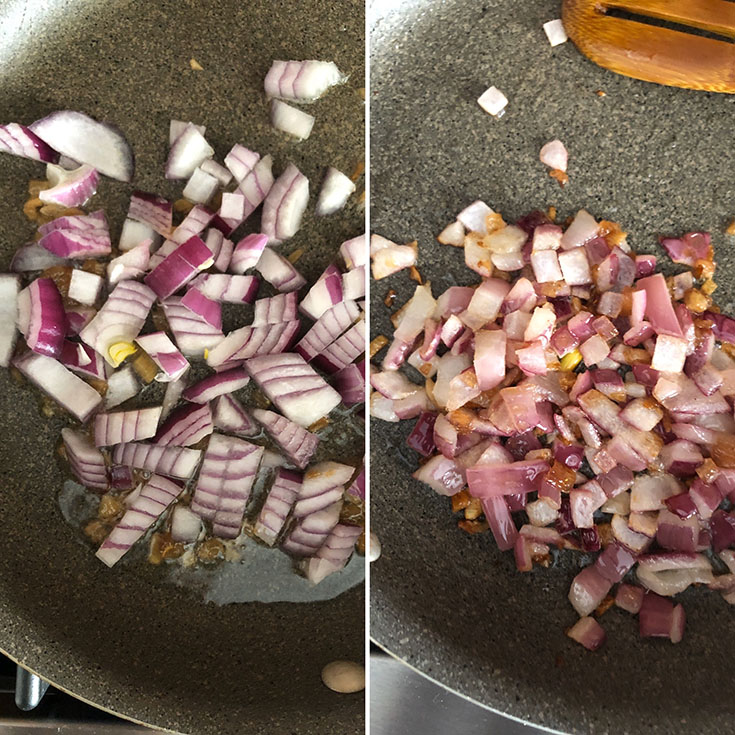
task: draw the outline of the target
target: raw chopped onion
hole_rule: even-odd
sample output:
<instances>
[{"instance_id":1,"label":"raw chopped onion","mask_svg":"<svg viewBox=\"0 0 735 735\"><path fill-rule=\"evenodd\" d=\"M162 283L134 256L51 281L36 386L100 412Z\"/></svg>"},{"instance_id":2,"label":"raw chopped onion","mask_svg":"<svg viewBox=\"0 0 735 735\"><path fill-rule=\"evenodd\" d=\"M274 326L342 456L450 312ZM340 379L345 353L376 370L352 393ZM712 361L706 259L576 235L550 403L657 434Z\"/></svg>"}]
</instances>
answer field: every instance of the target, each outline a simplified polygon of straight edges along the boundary
<instances>
[{"instance_id":1,"label":"raw chopped onion","mask_svg":"<svg viewBox=\"0 0 735 735\"><path fill-rule=\"evenodd\" d=\"M328 167L318 198L315 211L317 216L324 216L333 214L343 208L349 198L356 188L352 180L334 167Z\"/></svg>"}]
</instances>

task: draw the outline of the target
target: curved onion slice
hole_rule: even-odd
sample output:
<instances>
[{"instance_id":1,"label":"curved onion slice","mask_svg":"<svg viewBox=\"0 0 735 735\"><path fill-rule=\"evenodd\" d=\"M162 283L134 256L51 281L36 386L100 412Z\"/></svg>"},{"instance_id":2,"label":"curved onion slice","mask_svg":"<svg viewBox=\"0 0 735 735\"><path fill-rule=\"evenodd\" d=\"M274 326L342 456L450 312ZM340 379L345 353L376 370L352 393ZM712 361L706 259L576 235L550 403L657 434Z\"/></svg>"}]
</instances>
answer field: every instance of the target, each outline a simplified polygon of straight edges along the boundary
<instances>
[{"instance_id":1,"label":"curved onion slice","mask_svg":"<svg viewBox=\"0 0 735 735\"><path fill-rule=\"evenodd\" d=\"M208 377L189 387L182 394L184 399L191 402L201 404L206 403L221 395L231 393L244 387L249 383L250 378L244 368L237 367Z\"/></svg>"},{"instance_id":2,"label":"curved onion slice","mask_svg":"<svg viewBox=\"0 0 735 735\"><path fill-rule=\"evenodd\" d=\"M68 171L54 164L47 164L46 177L52 187L40 191L38 196L41 201L58 204L65 207L75 207L82 206L96 191L99 180L99 175L93 167L85 164L74 170Z\"/></svg>"},{"instance_id":3,"label":"curved onion slice","mask_svg":"<svg viewBox=\"0 0 735 735\"><path fill-rule=\"evenodd\" d=\"M202 452L198 450L169 446L163 446L140 442L142 443L125 443L115 446L112 457L114 463L128 466L176 478L187 479L195 473L200 461Z\"/></svg>"},{"instance_id":4,"label":"curved onion slice","mask_svg":"<svg viewBox=\"0 0 735 735\"><path fill-rule=\"evenodd\" d=\"M111 243L107 223L104 213L100 210L88 215L76 215L59 217L52 221L39 227L40 239L39 244L50 252L62 258L88 258L109 255L111 251Z\"/></svg>"},{"instance_id":5,"label":"curved onion slice","mask_svg":"<svg viewBox=\"0 0 735 735\"><path fill-rule=\"evenodd\" d=\"M294 351L300 354L308 362L313 359L332 343L359 317L360 309L354 301L349 300L340 302L322 314L313 326L295 346Z\"/></svg>"},{"instance_id":6,"label":"curved onion slice","mask_svg":"<svg viewBox=\"0 0 735 735\"><path fill-rule=\"evenodd\" d=\"M17 295L18 319L18 328L24 336L28 347L36 353L55 358L61 354L67 325L61 296L52 278L38 278Z\"/></svg>"},{"instance_id":7,"label":"curved onion slice","mask_svg":"<svg viewBox=\"0 0 735 735\"><path fill-rule=\"evenodd\" d=\"M243 517L253 483L264 451L262 447L251 444L241 439L213 433L203 459L202 466L192 500L191 509L202 517L212 522L214 534L224 538L234 538L239 535Z\"/></svg>"},{"instance_id":8,"label":"curved onion slice","mask_svg":"<svg viewBox=\"0 0 735 735\"><path fill-rule=\"evenodd\" d=\"M206 297L213 300L228 303L252 303L258 291L260 281L254 276L234 275L222 273L204 273L191 283Z\"/></svg>"},{"instance_id":9,"label":"curved onion slice","mask_svg":"<svg viewBox=\"0 0 735 735\"><path fill-rule=\"evenodd\" d=\"M244 360L257 356L280 353L289 348L300 328L300 320L292 320L277 323L252 326L247 326L231 332L210 351L206 359L209 366L218 369L240 363Z\"/></svg>"},{"instance_id":10,"label":"curved onion slice","mask_svg":"<svg viewBox=\"0 0 735 735\"><path fill-rule=\"evenodd\" d=\"M242 238L237 244L234 249L230 264L230 269L237 274L242 274L247 270L256 266L268 242L268 236L261 233L252 233Z\"/></svg>"},{"instance_id":11,"label":"curved onion slice","mask_svg":"<svg viewBox=\"0 0 735 735\"><path fill-rule=\"evenodd\" d=\"M309 181L294 164L289 164L282 174L274 183L264 200L261 221L262 232L267 235L270 243L277 244L293 237L300 228L302 217L308 203L309 191Z\"/></svg>"},{"instance_id":12,"label":"curved onion slice","mask_svg":"<svg viewBox=\"0 0 735 735\"><path fill-rule=\"evenodd\" d=\"M224 159L225 165L239 184L242 183L254 168L260 159L260 155L257 153L248 149L240 144L235 144Z\"/></svg>"},{"instance_id":13,"label":"curved onion slice","mask_svg":"<svg viewBox=\"0 0 735 735\"><path fill-rule=\"evenodd\" d=\"M314 362L321 369L330 374L337 372L352 362L365 351L366 340L365 321L361 319L314 358Z\"/></svg>"},{"instance_id":14,"label":"curved onion slice","mask_svg":"<svg viewBox=\"0 0 735 735\"><path fill-rule=\"evenodd\" d=\"M249 217L265 199L273 187L275 182L272 171L272 159L270 155L266 155L256 163L252 170L243 180L239 182L239 190L245 195L246 201L245 213L243 219L243 221Z\"/></svg>"},{"instance_id":15,"label":"curved onion slice","mask_svg":"<svg viewBox=\"0 0 735 735\"><path fill-rule=\"evenodd\" d=\"M363 234L342 243L340 247L340 253L347 269L351 270L355 268L367 266L369 258L366 236Z\"/></svg>"},{"instance_id":16,"label":"curved onion slice","mask_svg":"<svg viewBox=\"0 0 735 735\"><path fill-rule=\"evenodd\" d=\"M197 315L204 321L216 329L222 330L222 310L219 302L204 295L201 291L194 287L190 287L181 300L181 304Z\"/></svg>"},{"instance_id":17,"label":"curved onion slice","mask_svg":"<svg viewBox=\"0 0 735 735\"><path fill-rule=\"evenodd\" d=\"M319 443L319 437L285 418L273 412L260 409L253 409L252 415L259 422L288 459L300 469L305 469L316 450Z\"/></svg>"},{"instance_id":18,"label":"curved onion slice","mask_svg":"<svg viewBox=\"0 0 735 735\"><path fill-rule=\"evenodd\" d=\"M162 303L164 314L176 341L177 346L183 355L187 357L201 357L205 351L214 349L225 337L223 333L212 326L181 304L181 298L170 298Z\"/></svg>"},{"instance_id":19,"label":"curved onion slice","mask_svg":"<svg viewBox=\"0 0 735 735\"><path fill-rule=\"evenodd\" d=\"M152 407L136 410L97 414L95 418L94 430L95 446L110 446L127 442L137 441L152 437L156 434L157 428L161 413L161 407Z\"/></svg>"},{"instance_id":20,"label":"curved onion slice","mask_svg":"<svg viewBox=\"0 0 735 735\"><path fill-rule=\"evenodd\" d=\"M296 269L291 262L267 246L263 251L257 264L256 268L266 281L275 287L278 291L283 293L296 291L306 284L306 280Z\"/></svg>"},{"instance_id":21,"label":"curved onion slice","mask_svg":"<svg viewBox=\"0 0 735 735\"><path fill-rule=\"evenodd\" d=\"M166 478L153 475L127 509L123 517L97 551L96 556L110 568L123 557L136 541L140 539L143 535L163 513L182 491L182 486Z\"/></svg>"},{"instance_id":22,"label":"curved onion slice","mask_svg":"<svg viewBox=\"0 0 735 735\"><path fill-rule=\"evenodd\" d=\"M174 411L156 433L154 429L156 443L161 445L186 446L193 446L213 432L212 414L208 404L202 405L185 405Z\"/></svg>"},{"instance_id":23,"label":"curved onion slice","mask_svg":"<svg viewBox=\"0 0 735 735\"><path fill-rule=\"evenodd\" d=\"M342 501L338 501L332 505L317 512L304 517L295 524L281 544L281 549L294 556L300 557L311 556L320 549L339 520Z\"/></svg>"},{"instance_id":24,"label":"curved onion slice","mask_svg":"<svg viewBox=\"0 0 735 735\"><path fill-rule=\"evenodd\" d=\"M162 301L172 295L196 276L198 272L212 265L213 260L211 252L197 235L193 235L169 255L146 276L144 281Z\"/></svg>"},{"instance_id":25,"label":"curved onion slice","mask_svg":"<svg viewBox=\"0 0 735 735\"><path fill-rule=\"evenodd\" d=\"M189 364L185 357L178 351L167 335L163 332L157 332L145 335L138 336L135 341L158 366L162 372L155 379L160 382L176 381L188 370Z\"/></svg>"},{"instance_id":26,"label":"curved onion slice","mask_svg":"<svg viewBox=\"0 0 735 735\"><path fill-rule=\"evenodd\" d=\"M55 164L59 158L59 154L31 130L25 126L15 123L10 123L6 125L0 125L0 151L21 157Z\"/></svg>"},{"instance_id":27,"label":"curved onion slice","mask_svg":"<svg viewBox=\"0 0 735 735\"><path fill-rule=\"evenodd\" d=\"M55 150L82 164L88 164L101 173L114 179L127 182L132 181L134 170L134 156L131 148L124 136L117 128L106 123L101 123L82 113L68 110L55 112L35 122L30 126L30 130Z\"/></svg>"}]
</instances>

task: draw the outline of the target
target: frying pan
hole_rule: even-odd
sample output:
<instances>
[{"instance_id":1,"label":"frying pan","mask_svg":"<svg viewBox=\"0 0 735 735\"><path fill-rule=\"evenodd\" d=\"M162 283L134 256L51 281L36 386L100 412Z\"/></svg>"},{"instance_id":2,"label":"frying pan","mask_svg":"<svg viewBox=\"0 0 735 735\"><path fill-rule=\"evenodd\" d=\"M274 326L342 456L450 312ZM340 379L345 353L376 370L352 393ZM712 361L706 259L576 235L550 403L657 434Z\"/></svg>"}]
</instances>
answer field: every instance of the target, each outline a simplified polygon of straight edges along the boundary
<instances>
[{"instance_id":1,"label":"frying pan","mask_svg":"<svg viewBox=\"0 0 735 735\"><path fill-rule=\"evenodd\" d=\"M107 570L62 518L56 498L65 475L53 456L64 419L43 419L35 393L12 382L5 370L0 377L0 495L0 646L9 656L60 687L103 708L151 725L184 733L361 733L364 696L335 694L321 684L320 669L334 659L362 660L364 649L364 593L362 584L331 600L304 604L289 603L224 605L205 604L198 592L169 583L161 569L140 562ZM137 2L132 0L7 1L0 8L0 95L3 121L29 122L56 109L77 109L120 126L134 147L137 159L136 187L176 197L182 186L165 185L163 175L170 117L204 123L220 160L235 141L272 154L280 172L290 159L309 177L315 190L327 164L348 172L364 157L362 82L364 75L364 9L358 0L332 4L316 0L235 2L230 0ZM312 107L317 120L311 139L297 146L271 130L261 82L273 58L334 60L351 79ZM12 253L32 232L21 213L27 181L43 173L38 164L5 156L0 159L0 243L5 268ZM326 266L341 241L362 231L364 217L356 209L318 222L309 214L300 233L283 250L305 249L299 268L312 280ZM113 238L118 234L132 187L105 180L97 197L110 215ZM205 70L194 72L188 66L193 56Z\"/></svg>"},{"instance_id":2,"label":"frying pan","mask_svg":"<svg viewBox=\"0 0 735 735\"><path fill-rule=\"evenodd\" d=\"M451 285L477 282L464 266L461 250L437 244L434 237L470 202L480 197L511 221L532 209L555 204L562 219L583 206L598 217L621 222L636 250L657 252L657 234L711 229L719 264L717 301L724 310L732 309L733 243L723 232L733 214L734 188L731 162L733 97L656 86L614 75L588 62L570 43L551 49L543 33L542 23L560 16L560 3L547 0L448 0L402 3L398 9L376 1L371 18L371 230L398 241L419 240L419 272L431 281L436 296ZM604 648L591 654L565 637L564 632L577 618L565 596L582 559L566 555L553 569L517 574L512 555L498 553L490 533L468 536L456 528L447 500L409 477L418 457L404 443L412 424L387 424L374 419L371 426L371 527L382 541L382 557L371 566L371 634L380 645L433 679L491 708L559 731L578 733L711 733L732 730L732 697L720 683L733 674L735 639L731 634L732 610L719 596L695 589L682 596L689 622L681 644L639 639L636 619L614 608L602 618L609 638ZM405 272L372 285L372 333L392 334L383 298L390 287L397 291L396 309L416 287ZM570 151L569 184L562 190L537 159L541 145L559 136ZM486 116L475 99L492 84L510 99L504 118Z\"/></svg>"}]
</instances>

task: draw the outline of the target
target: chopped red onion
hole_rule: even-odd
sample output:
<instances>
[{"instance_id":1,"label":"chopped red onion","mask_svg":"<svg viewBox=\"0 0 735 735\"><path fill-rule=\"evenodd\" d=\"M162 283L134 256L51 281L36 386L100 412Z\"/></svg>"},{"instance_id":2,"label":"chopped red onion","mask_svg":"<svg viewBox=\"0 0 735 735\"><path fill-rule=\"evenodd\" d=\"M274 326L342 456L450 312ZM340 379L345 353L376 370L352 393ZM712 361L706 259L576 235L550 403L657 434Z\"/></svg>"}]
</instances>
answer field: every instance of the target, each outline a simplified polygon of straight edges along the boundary
<instances>
[{"instance_id":1,"label":"chopped red onion","mask_svg":"<svg viewBox=\"0 0 735 735\"><path fill-rule=\"evenodd\" d=\"M237 274L242 274L247 270L256 266L268 242L268 236L260 233L252 233L242 238L237 244L233 252L230 264L230 269Z\"/></svg>"},{"instance_id":2,"label":"chopped red onion","mask_svg":"<svg viewBox=\"0 0 735 735\"><path fill-rule=\"evenodd\" d=\"M93 444L87 435L67 427L62 429L61 434L69 463L73 473L83 486L104 490L109 486L107 471L104 457L97 447Z\"/></svg>"},{"instance_id":3,"label":"chopped red onion","mask_svg":"<svg viewBox=\"0 0 735 735\"><path fill-rule=\"evenodd\" d=\"M343 301L336 304L321 315L314 325L299 342L293 350L300 354L307 362L313 359L337 339L359 316L359 309L354 301Z\"/></svg>"},{"instance_id":4,"label":"chopped red onion","mask_svg":"<svg viewBox=\"0 0 735 735\"><path fill-rule=\"evenodd\" d=\"M194 235L183 243L160 263L145 277L144 281L161 300L166 299L195 277L198 272L212 265L213 260L211 253L199 236Z\"/></svg>"},{"instance_id":5,"label":"chopped red onion","mask_svg":"<svg viewBox=\"0 0 735 735\"><path fill-rule=\"evenodd\" d=\"M214 150L208 143L196 125L189 123L175 140L171 146L165 169L166 179L184 180L191 176L195 169L207 159L214 155Z\"/></svg>"},{"instance_id":6,"label":"chopped red onion","mask_svg":"<svg viewBox=\"0 0 735 735\"><path fill-rule=\"evenodd\" d=\"M0 125L0 152L9 153L23 158L56 164L59 158L59 154L28 127L15 123L10 123L6 125Z\"/></svg>"},{"instance_id":7,"label":"chopped red onion","mask_svg":"<svg viewBox=\"0 0 735 735\"><path fill-rule=\"evenodd\" d=\"M121 519L97 551L96 556L109 567L113 567L155 522L182 491L182 487L174 481L159 476L153 475L142 489L140 493L129 506Z\"/></svg>"},{"instance_id":8,"label":"chopped red onion","mask_svg":"<svg viewBox=\"0 0 735 735\"><path fill-rule=\"evenodd\" d=\"M585 210L580 210L564 233L561 240L561 248L564 250L569 250L580 247L597 235L599 227L595 219Z\"/></svg>"},{"instance_id":9,"label":"chopped red onion","mask_svg":"<svg viewBox=\"0 0 735 735\"><path fill-rule=\"evenodd\" d=\"M61 296L52 278L38 278L17 295L17 325L24 337L29 348L39 354L54 358L60 357L67 328L65 314Z\"/></svg>"},{"instance_id":10,"label":"chopped red onion","mask_svg":"<svg viewBox=\"0 0 735 735\"><path fill-rule=\"evenodd\" d=\"M224 334L212 326L181 304L181 298L169 298L161 304L169 326L172 331L178 347L182 354L187 357L201 357L205 350L212 350L224 340Z\"/></svg>"},{"instance_id":11,"label":"chopped red onion","mask_svg":"<svg viewBox=\"0 0 735 735\"><path fill-rule=\"evenodd\" d=\"M228 394L244 387L248 384L250 379L244 368L237 367L210 376L187 388L182 395L185 400L200 404L207 403L221 395Z\"/></svg>"},{"instance_id":12,"label":"chopped red onion","mask_svg":"<svg viewBox=\"0 0 735 735\"><path fill-rule=\"evenodd\" d=\"M313 361L319 368L330 374L337 372L352 362L365 351L365 321L361 318L341 336L333 342L315 357Z\"/></svg>"},{"instance_id":13,"label":"chopped red onion","mask_svg":"<svg viewBox=\"0 0 735 735\"><path fill-rule=\"evenodd\" d=\"M186 448L145 443L125 443L116 445L112 454L113 463L125 465L174 478L188 479L194 474L199 464L201 456L201 451Z\"/></svg>"},{"instance_id":14,"label":"chopped red onion","mask_svg":"<svg viewBox=\"0 0 735 735\"><path fill-rule=\"evenodd\" d=\"M174 411L155 433L155 442L160 445L167 446L191 446L196 444L213 432L212 414L208 404L200 405L185 405Z\"/></svg>"},{"instance_id":15,"label":"chopped red onion","mask_svg":"<svg viewBox=\"0 0 735 735\"><path fill-rule=\"evenodd\" d=\"M363 527L340 523L336 525L314 556L302 562L302 568L307 579L313 584L317 584L330 575L343 569L353 552L356 543L363 532Z\"/></svg>"},{"instance_id":16,"label":"chopped red onion","mask_svg":"<svg viewBox=\"0 0 735 735\"><path fill-rule=\"evenodd\" d=\"M341 275L334 273L320 279L315 283L301 302L299 306L300 311L315 321L319 319L324 313L343 300L342 281Z\"/></svg>"},{"instance_id":17,"label":"chopped red onion","mask_svg":"<svg viewBox=\"0 0 735 735\"><path fill-rule=\"evenodd\" d=\"M269 238L268 243L277 244L294 236L300 227L302 217L308 202L309 190L309 181L294 164L290 164L274 183L264 200L261 221L261 229Z\"/></svg>"},{"instance_id":18,"label":"chopped red onion","mask_svg":"<svg viewBox=\"0 0 735 735\"><path fill-rule=\"evenodd\" d=\"M186 185L182 193L183 197L194 203L207 204L212 198L219 188L219 183L216 177L204 172L198 165L189 177Z\"/></svg>"},{"instance_id":19,"label":"chopped red onion","mask_svg":"<svg viewBox=\"0 0 735 735\"><path fill-rule=\"evenodd\" d=\"M612 582L604 576L596 566L587 567L577 574L572 583L569 593L569 599L576 612L581 616L589 615L595 610L609 592L612 586Z\"/></svg>"},{"instance_id":20,"label":"chopped red onion","mask_svg":"<svg viewBox=\"0 0 735 735\"><path fill-rule=\"evenodd\" d=\"M354 473L354 467L334 462L322 462L312 467L304 474L301 488L293 510L294 518L301 518L321 511L342 500L345 490L344 486Z\"/></svg>"},{"instance_id":21,"label":"chopped red onion","mask_svg":"<svg viewBox=\"0 0 735 735\"><path fill-rule=\"evenodd\" d=\"M107 379L107 390L104 400L106 409L113 408L138 395L141 389L133 367L129 365L124 368L119 369L113 372Z\"/></svg>"},{"instance_id":22,"label":"chopped red onion","mask_svg":"<svg viewBox=\"0 0 735 735\"><path fill-rule=\"evenodd\" d=\"M41 236L38 244L55 255L62 258L89 258L100 256L109 255L111 251L111 243L107 223L104 213L100 210L88 215L74 215L59 217L48 223L40 226L38 230Z\"/></svg>"},{"instance_id":23,"label":"chopped red onion","mask_svg":"<svg viewBox=\"0 0 735 735\"><path fill-rule=\"evenodd\" d=\"M281 543L281 548L286 552L294 556L303 557L312 555L324 544L332 530L338 524L342 504L341 500L329 507L300 519L291 529L287 536Z\"/></svg>"},{"instance_id":24,"label":"chopped red onion","mask_svg":"<svg viewBox=\"0 0 735 735\"><path fill-rule=\"evenodd\" d=\"M363 267L367 265L369 259L366 240L366 236L363 234L343 242L340 248L340 253L347 269L351 270L355 268Z\"/></svg>"},{"instance_id":25,"label":"chopped red onion","mask_svg":"<svg viewBox=\"0 0 735 735\"><path fill-rule=\"evenodd\" d=\"M566 147L558 138L545 144L541 149L540 154L540 161L544 164L552 169L566 172L568 161L568 153Z\"/></svg>"},{"instance_id":26,"label":"chopped red onion","mask_svg":"<svg viewBox=\"0 0 735 735\"><path fill-rule=\"evenodd\" d=\"M52 187L40 191L38 197L42 202L54 203L66 207L76 207L83 206L96 191L99 180L99 175L93 167L84 164L72 171L67 171L59 166L49 163L46 169L46 178Z\"/></svg>"},{"instance_id":27,"label":"chopped red onion","mask_svg":"<svg viewBox=\"0 0 735 735\"><path fill-rule=\"evenodd\" d=\"M15 273L22 273L32 271L40 271L53 266L62 265L68 265L68 260L52 254L36 242L21 246L15 253L10 264L10 270Z\"/></svg>"},{"instance_id":28,"label":"chopped red onion","mask_svg":"<svg viewBox=\"0 0 735 735\"><path fill-rule=\"evenodd\" d=\"M23 355L14 359L11 363L31 382L69 412L82 423L86 422L93 413L100 407L102 400L100 394L84 381L71 372L59 362L52 358L32 352L28 352Z\"/></svg>"},{"instance_id":29,"label":"chopped red onion","mask_svg":"<svg viewBox=\"0 0 735 735\"><path fill-rule=\"evenodd\" d=\"M171 536L173 541L183 543L194 543L199 537L202 530L202 523L200 517L189 508L183 505L177 504L173 509L171 515Z\"/></svg>"},{"instance_id":30,"label":"chopped red onion","mask_svg":"<svg viewBox=\"0 0 735 735\"><path fill-rule=\"evenodd\" d=\"M308 464L319 444L319 437L315 434L309 432L300 426L273 412L254 408L252 415L262 426L288 459L300 469L304 469Z\"/></svg>"},{"instance_id":31,"label":"chopped red onion","mask_svg":"<svg viewBox=\"0 0 735 735\"><path fill-rule=\"evenodd\" d=\"M164 237L169 237L172 227L172 212L173 208L171 202L161 196L137 190L132 193L128 213L128 218L147 225Z\"/></svg>"},{"instance_id":32,"label":"chopped red onion","mask_svg":"<svg viewBox=\"0 0 735 735\"><path fill-rule=\"evenodd\" d=\"M269 98L292 100L302 102L310 102L320 98L330 87L346 82L347 77L342 75L334 62L329 62L313 60L299 61L285 61L275 60L272 64L264 80L264 86L266 94Z\"/></svg>"},{"instance_id":33,"label":"chopped red onion","mask_svg":"<svg viewBox=\"0 0 735 735\"><path fill-rule=\"evenodd\" d=\"M121 361L116 349L118 344L131 344L141 330L155 298L155 294L148 286L132 281L124 281L117 285L96 315L80 332L80 336L83 341L102 355L111 366L117 367Z\"/></svg>"},{"instance_id":34,"label":"chopped red onion","mask_svg":"<svg viewBox=\"0 0 735 735\"><path fill-rule=\"evenodd\" d=\"M249 373L264 393L287 418L306 428L325 416L341 401L339 394L324 381L304 360L300 355L293 353L286 353L275 355L264 355L248 359L245 364Z\"/></svg>"},{"instance_id":35,"label":"chopped red onion","mask_svg":"<svg viewBox=\"0 0 735 735\"><path fill-rule=\"evenodd\" d=\"M68 291L68 298L86 305L94 305L100 297L104 283L104 279L99 275L78 269L72 270Z\"/></svg>"},{"instance_id":36,"label":"chopped red onion","mask_svg":"<svg viewBox=\"0 0 735 735\"><path fill-rule=\"evenodd\" d=\"M256 268L267 282L274 286L279 292L290 292L299 290L307 281L288 260L270 248L265 248L262 253L258 262Z\"/></svg>"},{"instance_id":37,"label":"chopped red onion","mask_svg":"<svg viewBox=\"0 0 735 735\"><path fill-rule=\"evenodd\" d=\"M161 371L155 379L160 382L177 381L189 369L189 363L164 332L156 332L146 335L138 336L135 341L157 365Z\"/></svg>"},{"instance_id":38,"label":"chopped red onion","mask_svg":"<svg viewBox=\"0 0 735 735\"><path fill-rule=\"evenodd\" d=\"M256 423L248 414L239 402L231 395L222 395L215 399L212 405L212 418L214 426L222 432L244 437L249 437L259 433L259 429Z\"/></svg>"},{"instance_id":39,"label":"chopped red onion","mask_svg":"<svg viewBox=\"0 0 735 735\"><path fill-rule=\"evenodd\" d=\"M237 304L254 302L259 286L259 281L255 276L233 275L221 273L205 273L197 277L192 283L203 295L210 299L226 303L233 303Z\"/></svg>"},{"instance_id":40,"label":"chopped red onion","mask_svg":"<svg viewBox=\"0 0 735 735\"><path fill-rule=\"evenodd\" d=\"M589 650L594 651L600 648L606 642L606 634L604 630L594 618L587 616L583 616L572 627L567 630L567 636L579 643Z\"/></svg>"},{"instance_id":41,"label":"chopped red onion","mask_svg":"<svg viewBox=\"0 0 735 735\"><path fill-rule=\"evenodd\" d=\"M94 426L94 440L96 446L110 446L123 443L137 441L153 437L156 433L161 413L161 407L151 407L142 409L110 413L101 413L96 415Z\"/></svg>"},{"instance_id":42,"label":"chopped red onion","mask_svg":"<svg viewBox=\"0 0 735 735\"><path fill-rule=\"evenodd\" d=\"M235 144L224 159L225 165L239 184L243 182L260 160L260 155L240 144Z\"/></svg>"},{"instance_id":43,"label":"chopped red onion","mask_svg":"<svg viewBox=\"0 0 735 735\"><path fill-rule=\"evenodd\" d=\"M181 304L190 310L208 324L218 330L222 330L222 317L221 306L219 302L209 298L196 288L190 287L181 300Z\"/></svg>"},{"instance_id":44,"label":"chopped red onion","mask_svg":"<svg viewBox=\"0 0 735 735\"><path fill-rule=\"evenodd\" d=\"M230 333L213 348L208 352L207 361L209 366L218 369L236 364L253 357L278 353L288 349L300 328L299 319L277 323L243 327Z\"/></svg>"},{"instance_id":45,"label":"chopped red onion","mask_svg":"<svg viewBox=\"0 0 735 735\"><path fill-rule=\"evenodd\" d=\"M126 139L117 128L106 123L99 122L80 112L64 110L55 112L33 123L28 129L54 150L81 164L88 164L101 173L114 179L128 182L132 180L134 171L134 155ZM56 161L49 158L52 163Z\"/></svg>"},{"instance_id":46,"label":"chopped red onion","mask_svg":"<svg viewBox=\"0 0 735 735\"><path fill-rule=\"evenodd\" d=\"M344 174L335 168L329 167L326 172L319 194L316 205L315 212L316 216L325 216L333 214L343 208L351 195L355 191L356 187L352 180Z\"/></svg>"},{"instance_id":47,"label":"chopped red onion","mask_svg":"<svg viewBox=\"0 0 735 735\"><path fill-rule=\"evenodd\" d=\"M353 363L344 367L333 376L333 380L334 386L341 396L343 402L347 407L365 402L365 359L357 363Z\"/></svg>"},{"instance_id":48,"label":"chopped red onion","mask_svg":"<svg viewBox=\"0 0 735 735\"><path fill-rule=\"evenodd\" d=\"M373 234L370 239L370 254L372 261L372 270L373 278L377 280L384 278L401 270L416 265L418 253L416 244L399 245L379 235Z\"/></svg>"},{"instance_id":49,"label":"chopped red onion","mask_svg":"<svg viewBox=\"0 0 735 735\"><path fill-rule=\"evenodd\" d=\"M256 163L251 172L241 181L239 181L239 190L246 196L246 203L244 220L248 218L264 200L270 192L275 182L272 172L272 159L270 155L266 155Z\"/></svg>"},{"instance_id":50,"label":"chopped red onion","mask_svg":"<svg viewBox=\"0 0 735 735\"><path fill-rule=\"evenodd\" d=\"M276 472L273 483L269 491L256 523L254 531L256 536L270 546L274 545L285 526L290 512L300 492L302 484L302 475L295 471L279 468Z\"/></svg>"}]
</instances>

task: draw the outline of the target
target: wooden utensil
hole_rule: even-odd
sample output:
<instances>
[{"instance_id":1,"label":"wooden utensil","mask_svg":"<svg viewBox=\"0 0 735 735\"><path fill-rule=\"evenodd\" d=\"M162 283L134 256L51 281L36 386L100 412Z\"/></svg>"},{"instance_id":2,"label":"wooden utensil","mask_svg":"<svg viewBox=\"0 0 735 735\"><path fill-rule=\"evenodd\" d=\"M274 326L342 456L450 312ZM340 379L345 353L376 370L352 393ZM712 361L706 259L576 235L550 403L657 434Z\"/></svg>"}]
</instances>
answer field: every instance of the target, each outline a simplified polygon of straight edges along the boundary
<instances>
[{"instance_id":1,"label":"wooden utensil","mask_svg":"<svg viewBox=\"0 0 735 735\"><path fill-rule=\"evenodd\" d=\"M665 85L729 93L735 93L735 43L726 39L735 39L735 3L724 0L563 0L562 17L565 29L580 51L594 62L617 73ZM666 22L666 26L651 24L652 19ZM694 31L706 31L706 35Z\"/></svg>"}]
</instances>

